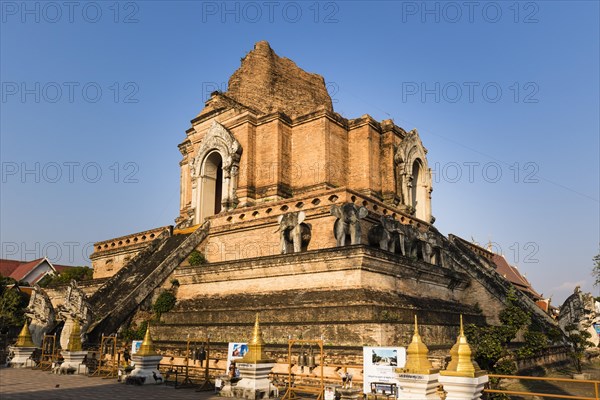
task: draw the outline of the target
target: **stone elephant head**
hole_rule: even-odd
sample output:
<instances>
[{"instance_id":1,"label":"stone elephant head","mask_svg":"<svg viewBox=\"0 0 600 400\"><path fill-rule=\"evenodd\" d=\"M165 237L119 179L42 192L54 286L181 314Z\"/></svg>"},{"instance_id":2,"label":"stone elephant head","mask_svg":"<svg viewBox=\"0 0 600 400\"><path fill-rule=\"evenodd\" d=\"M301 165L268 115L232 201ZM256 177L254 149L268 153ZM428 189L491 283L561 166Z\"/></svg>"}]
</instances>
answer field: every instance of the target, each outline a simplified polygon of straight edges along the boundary
<instances>
[{"instance_id":1,"label":"stone elephant head","mask_svg":"<svg viewBox=\"0 0 600 400\"><path fill-rule=\"evenodd\" d=\"M334 234L337 242L337 246L344 246L346 243L347 236L350 236L350 244L361 244L361 227L360 220L364 218L368 215L368 210L362 206L358 206L353 203L345 203L340 206L334 204L331 208L331 214L335 216L337 219L334 226Z\"/></svg>"},{"instance_id":2,"label":"stone elephant head","mask_svg":"<svg viewBox=\"0 0 600 400\"><path fill-rule=\"evenodd\" d=\"M279 227L276 232L280 232L280 246L282 255L294 252L306 251L311 238L311 224L304 223L306 216L304 212L300 211L301 212L292 212L280 215L278 218Z\"/></svg>"}]
</instances>

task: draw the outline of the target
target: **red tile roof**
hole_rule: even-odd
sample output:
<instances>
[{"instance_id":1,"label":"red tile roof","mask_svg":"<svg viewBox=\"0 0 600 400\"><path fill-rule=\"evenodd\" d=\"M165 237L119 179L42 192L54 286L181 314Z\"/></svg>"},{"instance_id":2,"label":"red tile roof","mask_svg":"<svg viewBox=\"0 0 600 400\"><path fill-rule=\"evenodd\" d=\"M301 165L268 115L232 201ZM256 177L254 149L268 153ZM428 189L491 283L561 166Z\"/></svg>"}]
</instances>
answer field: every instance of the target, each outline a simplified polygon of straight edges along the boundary
<instances>
[{"instance_id":1,"label":"red tile roof","mask_svg":"<svg viewBox=\"0 0 600 400\"><path fill-rule=\"evenodd\" d=\"M34 260L29 262L25 262L21 264L11 273L10 277L18 281L22 280L24 278L40 264L45 261L45 257L40 259ZM34 282L29 282L32 283Z\"/></svg>"},{"instance_id":2,"label":"red tile roof","mask_svg":"<svg viewBox=\"0 0 600 400\"><path fill-rule=\"evenodd\" d=\"M545 299L541 299L543 300L537 300L536 303L543 311L548 312L549 312L550 305L549 300Z\"/></svg>"},{"instance_id":3,"label":"red tile roof","mask_svg":"<svg viewBox=\"0 0 600 400\"><path fill-rule=\"evenodd\" d=\"M66 270L72 268L76 268L73 266L68 266L64 265L52 264L52 265L59 274Z\"/></svg>"},{"instance_id":4,"label":"red tile roof","mask_svg":"<svg viewBox=\"0 0 600 400\"><path fill-rule=\"evenodd\" d=\"M0 274L6 277L10 277L18 281L25 279L31 284L33 284L40 280L46 274L44 273L33 276L29 275L35 268L43 262L47 262L58 274L68 269L74 267L62 265L55 265L45 258L42 258L31 261L20 261L16 260L0 259Z\"/></svg>"},{"instance_id":5,"label":"red tile roof","mask_svg":"<svg viewBox=\"0 0 600 400\"><path fill-rule=\"evenodd\" d=\"M541 299L541 295L534 290L528 280L522 275L520 273L516 267L510 265L502 255L494 254L492 258L493 263L496 265L496 271L506 279L513 284L522 291L528 292L536 298Z\"/></svg>"},{"instance_id":6,"label":"red tile roof","mask_svg":"<svg viewBox=\"0 0 600 400\"><path fill-rule=\"evenodd\" d=\"M8 277L17 269L20 264L22 264L22 261L4 259L0 259L0 275L5 276L3 277Z\"/></svg>"}]
</instances>

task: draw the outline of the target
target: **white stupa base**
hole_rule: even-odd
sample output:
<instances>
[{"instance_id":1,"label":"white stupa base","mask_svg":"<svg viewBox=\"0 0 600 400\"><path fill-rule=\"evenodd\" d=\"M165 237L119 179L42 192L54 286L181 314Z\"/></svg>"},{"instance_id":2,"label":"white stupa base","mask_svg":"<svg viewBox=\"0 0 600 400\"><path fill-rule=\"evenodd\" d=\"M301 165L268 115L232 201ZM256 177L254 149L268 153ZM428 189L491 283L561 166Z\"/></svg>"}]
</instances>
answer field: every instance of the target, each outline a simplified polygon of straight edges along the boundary
<instances>
[{"instance_id":1,"label":"white stupa base","mask_svg":"<svg viewBox=\"0 0 600 400\"><path fill-rule=\"evenodd\" d=\"M66 374L73 370L74 370L74 374L87 374L88 370L86 365L83 362L88 352L86 351L68 351L66 350L61 352L64 359L64 361L60 366L58 373L61 374Z\"/></svg>"},{"instance_id":2,"label":"white stupa base","mask_svg":"<svg viewBox=\"0 0 600 400\"><path fill-rule=\"evenodd\" d=\"M237 363L237 368L239 369L241 378L236 385L231 387L233 397L247 399L251 400L276 397L278 396L277 389L269 380L269 374L276 363Z\"/></svg>"},{"instance_id":3,"label":"white stupa base","mask_svg":"<svg viewBox=\"0 0 600 400\"><path fill-rule=\"evenodd\" d=\"M162 355L145 356L141 356L133 355L131 360L135 363L135 367L128 376L129 377L145 378L143 384L159 384L164 382L163 378L161 374L158 369L158 365L162 359ZM156 379L153 377L156 376Z\"/></svg>"},{"instance_id":4,"label":"white stupa base","mask_svg":"<svg viewBox=\"0 0 600 400\"><path fill-rule=\"evenodd\" d=\"M432 399L439 400L439 395L437 394L439 374L421 374L399 373L398 378L399 386L398 390L400 399L413 399L417 400Z\"/></svg>"},{"instance_id":5,"label":"white stupa base","mask_svg":"<svg viewBox=\"0 0 600 400\"><path fill-rule=\"evenodd\" d=\"M442 384L444 389L447 393L446 400L477 400L481 398L482 393L484 386L488 381L488 374L473 378L471 377L449 376L439 375L439 383Z\"/></svg>"},{"instance_id":6,"label":"white stupa base","mask_svg":"<svg viewBox=\"0 0 600 400\"><path fill-rule=\"evenodd\" d=\"M32 355L37 348L35 347L22 347L10 346L8 350L14 353L14 357L9 361L9 366L13 368L26 368L35 366L35 362L31 358Z\"/></svg>"}]
</instances>

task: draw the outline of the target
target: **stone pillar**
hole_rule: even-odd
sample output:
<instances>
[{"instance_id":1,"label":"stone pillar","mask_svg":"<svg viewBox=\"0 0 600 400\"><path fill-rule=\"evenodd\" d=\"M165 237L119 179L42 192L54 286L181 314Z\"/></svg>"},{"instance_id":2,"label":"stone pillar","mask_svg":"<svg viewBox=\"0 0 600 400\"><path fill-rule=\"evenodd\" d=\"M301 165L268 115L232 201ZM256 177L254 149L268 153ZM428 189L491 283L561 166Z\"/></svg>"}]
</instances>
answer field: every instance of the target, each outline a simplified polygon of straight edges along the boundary
<instances>
[{"instance_id":1,"label":"stone pillar","mask_svg":"<svg viewBox=\"0 0 600 400\"><path fill-rule=\"evenodd\" d=\"M439 382L443 385L444 389L447 393L446 400L476 400L481 398L482 393L484 386L488 381L488 376L486 371L481 370L477 364L472 358L472 352L464 334L462 316L461 314L460 321L460 332L456 343L452 348L450 352L451 356L451 360L446 370L440 372Z\"/></svg>"},{"instance_id":2,"label":"stone pillar","mask_svg":"<svg viewBox=\"0 0 600 400\"><path fill-rule=\"evenodd\" d=\"M31 357L37 348L32 341L31 335L26 321L20 333L14 346L10 346L9 349L14 355L10 361L8 366L15 368L21 368L32 367L34 366L34 362Z\"/></svg>"},{"instance_id":3,"label":"stone pillar","mask_svg":"<svg viewBox=\"0 0 600 400\"><path fill-rule=\"evenodd\" d=\"M135 369L128 375L131 377L143 378L143 384L154 384L163 382L163 378L158 369L158 365L163 357L155 352L150 332L150 326L148 325L144 339L140 348L136 354L132 355L132 360L135 365Z\"/></svg>"},{"instance_id":4,"label":"stone pillar","mask_svg":"<svg viewBox=\"0 0 600 400\"><path fill-rule=\"evenodd\" d=\"M417 317L415 314L414 334L412 340L407 349L407 360L404 368L397 368L399 387L399 399L413 399L417 400L433 399L438 400L439 398L437 391L439 374L439 370L433 368L431 363L428 359L428 348L422 341L418 331L418 326Z\"/></svg>"}]
</instances>

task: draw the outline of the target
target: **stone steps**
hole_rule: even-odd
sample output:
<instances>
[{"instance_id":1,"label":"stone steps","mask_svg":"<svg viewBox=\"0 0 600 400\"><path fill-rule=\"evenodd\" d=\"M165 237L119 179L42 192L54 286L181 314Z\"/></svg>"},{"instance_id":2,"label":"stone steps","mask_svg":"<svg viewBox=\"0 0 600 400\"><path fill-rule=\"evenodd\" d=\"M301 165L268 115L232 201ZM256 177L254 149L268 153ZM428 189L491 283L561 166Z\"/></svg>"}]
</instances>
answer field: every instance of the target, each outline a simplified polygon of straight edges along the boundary
<instances>
[{"instance_id":1,"label":"stone steps","mask_svg":"<svg viewBox=\"0 0 600 400\"><path fill-rule=\"evenodd\" d=\"M93 295L90 301L94 317L94 321L88 329L87 333L90 341L97 341L101 334L114 333L119 327L153 291L157 287L161 285L179 264L188 256L191 251L207 237L210 224L206 223L191 234L182 234L158 238L156 243L153 242L151 251L143 251Z\"/></svg>"}]
</instances>

